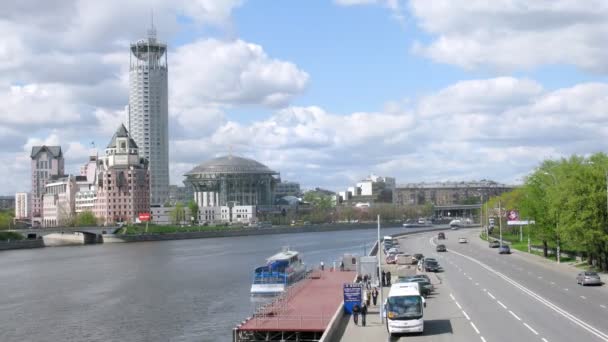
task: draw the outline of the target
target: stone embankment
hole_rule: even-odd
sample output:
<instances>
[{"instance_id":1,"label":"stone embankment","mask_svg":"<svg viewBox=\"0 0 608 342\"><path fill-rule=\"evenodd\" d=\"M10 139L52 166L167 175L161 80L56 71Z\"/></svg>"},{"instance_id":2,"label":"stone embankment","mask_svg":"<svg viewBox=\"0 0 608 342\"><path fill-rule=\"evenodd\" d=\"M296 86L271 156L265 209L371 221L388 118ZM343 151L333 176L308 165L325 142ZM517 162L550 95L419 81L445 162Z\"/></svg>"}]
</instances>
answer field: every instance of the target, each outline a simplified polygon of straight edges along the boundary
<instances>
[{"instance_id":1,"label":"stone embankment","mask_svg":"<svg viewBox=\"0 0 608 342\"><path fill-rule=\"evenodd\" d=\"M33 240L18 240L0 241L0 250L24 249L33 248L40 248L44 247L44 243L42 239L37 239Z\"/></svg>"}]
</instances>

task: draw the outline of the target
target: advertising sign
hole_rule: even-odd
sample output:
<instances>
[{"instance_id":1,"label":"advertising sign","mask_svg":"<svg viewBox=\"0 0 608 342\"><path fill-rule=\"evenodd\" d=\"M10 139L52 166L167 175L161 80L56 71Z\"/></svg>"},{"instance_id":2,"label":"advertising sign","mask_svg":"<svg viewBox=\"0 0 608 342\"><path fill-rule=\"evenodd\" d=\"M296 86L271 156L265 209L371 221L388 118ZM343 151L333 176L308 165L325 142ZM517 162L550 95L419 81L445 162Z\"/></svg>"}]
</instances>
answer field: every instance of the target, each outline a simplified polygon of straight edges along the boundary
<instances>
[{"instance_id":1,"label":"advertising sign","mask_svg":"<svg viewBox=\"0 0 608 342\"><path fill-rule=\"evenodd\" d=\"M509 210L507 214L507 221L519 221L519 212L516 210Z\"/></svg>"},{"instance_id":2,"label":"advertising sign","mask_svg":"<svg viewBox=\"0 0 608 342\"><path fill-rule=\"evenodd\" d=\"M139 213L138 217L141 222L146 222L150 221L151 217L150 213Z\"/></svg>"},{"instance_id":3,"label":"advertising sign","mask_svg":"<svg viewBox=\"0 0 608 342\"><path fill-rule=\"evenodd\" d=\"M352 314L352 310L355 304L361 306L362 300L362 284L350 283L344 283L343 287L344 299L344 310L346 314Z\"/></svg>"}]
</instances>

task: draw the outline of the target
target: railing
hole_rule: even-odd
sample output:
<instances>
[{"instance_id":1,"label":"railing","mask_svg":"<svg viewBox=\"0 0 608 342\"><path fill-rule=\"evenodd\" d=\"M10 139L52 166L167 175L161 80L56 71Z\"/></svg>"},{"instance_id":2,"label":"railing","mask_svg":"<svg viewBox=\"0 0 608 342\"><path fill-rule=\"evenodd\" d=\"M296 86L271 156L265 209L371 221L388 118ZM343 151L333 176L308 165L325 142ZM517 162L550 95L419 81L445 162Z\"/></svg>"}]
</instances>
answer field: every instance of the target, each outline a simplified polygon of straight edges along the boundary
<instances>
[{"instance_id":1,"label":"railing","mask_svg":"<svg viewBox=\"0 0 608 342\"><path fill-rule=\"evenodd\" d=\"M332 317L324 314L321 311L319 315L285 315L271 316L260 318L255 319L255 326L258 327L263 326L267 328L273 328L280 329L288 323L290 328L294 328L294 324L296 328L310 327L311 325L316 323L320 325L325 326L328 324Z\"/></svg>"},{"instance_id":2,"label":"railing","mask_svg":"<svg viewBox=\"0 0 608 342\"><path fill-rule=\"evenodd\" d=\"M275 317L285 315L289 309L289 304L294 297L298 294L305 285L313 279L318 279L322 277L322 272L317 270L315 271L308 271L302 280L298 281L285 289L281 294L273 298L273 300L264 304L256 309L253 315L253 317L260 319L267 319L270 317Z\"/></svg>"}]
</instances>

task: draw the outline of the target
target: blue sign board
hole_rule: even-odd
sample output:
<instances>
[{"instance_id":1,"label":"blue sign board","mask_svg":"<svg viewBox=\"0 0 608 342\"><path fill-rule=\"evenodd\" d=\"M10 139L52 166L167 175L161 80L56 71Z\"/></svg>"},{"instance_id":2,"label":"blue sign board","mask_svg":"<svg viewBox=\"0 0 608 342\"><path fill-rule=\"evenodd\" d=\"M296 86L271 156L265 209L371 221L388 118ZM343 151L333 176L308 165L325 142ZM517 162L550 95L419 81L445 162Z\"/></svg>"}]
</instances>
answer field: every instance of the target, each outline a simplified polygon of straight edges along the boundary
<instances>
[{"instance_id":1,"label":"blue sign board","mask_svg":"<svg viewBox=\"0 0 608 342\"><path fill-rule=\"evenodd\" d=\"M361 306L362 300L362 284L358 283L346 283L343 285L344 301L344 309L346 314L352 314L352 310L355 304Z\"/></svg>"}]
</instances>

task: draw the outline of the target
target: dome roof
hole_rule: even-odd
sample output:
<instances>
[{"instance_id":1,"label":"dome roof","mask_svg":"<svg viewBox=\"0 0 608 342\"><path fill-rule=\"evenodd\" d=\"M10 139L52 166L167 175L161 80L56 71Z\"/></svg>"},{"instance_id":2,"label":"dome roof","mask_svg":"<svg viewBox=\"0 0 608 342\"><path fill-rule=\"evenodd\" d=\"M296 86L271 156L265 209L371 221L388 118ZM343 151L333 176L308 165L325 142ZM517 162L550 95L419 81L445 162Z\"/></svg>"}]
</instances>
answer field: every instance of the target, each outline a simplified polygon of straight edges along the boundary
<instances>
[{"instance_id":1,"label":"dome roof","mask_svg":"<svg viewBox=\"0 0 608 342\"><path fill-rule=\"evenodd\" d=\"M243 174L255 173L260 174L278 174L263 164L251 159L234 156L223 156L203 162L184 175L205 174L218 174L222 173Z\"/></svg>"}]
</instances>

